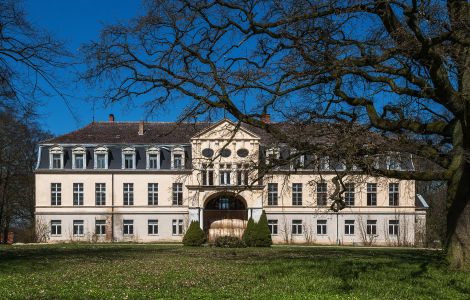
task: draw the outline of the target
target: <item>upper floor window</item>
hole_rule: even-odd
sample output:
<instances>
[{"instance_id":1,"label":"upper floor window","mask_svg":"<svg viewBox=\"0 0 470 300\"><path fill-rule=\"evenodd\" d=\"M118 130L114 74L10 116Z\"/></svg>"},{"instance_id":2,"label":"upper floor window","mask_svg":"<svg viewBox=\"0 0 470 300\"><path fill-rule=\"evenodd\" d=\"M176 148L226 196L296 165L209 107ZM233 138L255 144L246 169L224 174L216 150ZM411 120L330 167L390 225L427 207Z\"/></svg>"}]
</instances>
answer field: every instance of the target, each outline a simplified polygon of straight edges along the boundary
<instances>
[{"instance_id":1,"label":"upper floor window","mask_svg":"<svg viewBox=\"0 0 470 300\"><path fill-rule=\"evenodd\" d=\"M278 205L278 183L268 183L268 206L273 206Z\"/></svg>"},{"instance_id":2,"label":"upper floor window","mask_svg":"<svg viewBox=\"0 0 470 300\"><path fill-rule=\"evenodd\" d=\"M86 149L82 147L77 147L72 150L72 168L75 169L86 169Z\"/></svg>"},{"instance_id":3,"label":"upper floor window","mask_svg":"<svg viewBox=\"0 0 470 300\"><path fill-rule=\"evenodd\" d=\"M135 164L136 158L136 156L135 149L131 147L126 147L128 148L124 148L122 152L122 169L135 169L136 167L136 162Z\"/></svg>"},{"instance_id":4,"label":"upper floor window","mask_svg":"<svg viewBox=\"0 0 470 300\"><path fill-rule=\"evenodd\" d=\"M346 183L345 186L345 191L344 196L345 204L348 206L354 206L355 204L355 184L353 183Z\"/></svg>"},{"instance_id":5,"label":"upper floor window","mask_svg":"<svg viewBox=\"0 0 470 300\"><path fill-rule=\"evenodd\" d=\"M293 158L291 162L290 167L292 169L296 169L303 168L305 164L305 155L301 154L303 155L297 154L297 150L291 150L291 154L290 154Z\"/></svg>"},{"instance_id":6,"label":"upper floor window","mask_svg":"<svg viewBox=\"0 0 470 300\"><path fill-rule=\"evenodd\" d=\"M148 148L146 153L147 157L147 169L160 169L160 149L156 147L150 147L152 148Z\"/></svg>"},{"instance_id":7,"label":"upper floor window","mask_svg":"<svg viewBox=\"0 0 470 300\"><path fill-rule=\"evenodd\" d=\"M73 205L76 206L80 206L84 204L84 188L83 183L73 183Z\"/></svg>"},{"instance_id":8,"label":"upper floor window","mask_svg":"<svg viewBox=\"0 0 470 300\"><path fill-rule=\"evenodd\" d=\"M173 193L173 197L172 204L175 205L183 205L183 187L182 183L173 183L173 188L172 186Z\"/></svg>"},{"instance_id":9,"label":"upper floor window","mask_svg":"<svg viewBox=\"0 0 470 300\"><path fill-rule=\"evenodd\" d=\"M392 170L401 170L400 158L398 154L393 155L387 156L387 161L386 159L387 165L387 169Z\"/></svg>"},{"instance_id":10,"label":"upper floor window","mask_svg":"<svg viewBox=\"0 0 470 300\"><path fill-rule=\"evenodd\" d=\"M302 205L302 183L293 183L292 188L292 205Z\"/></svg>"},{"instance_id":11,"label":"upper floor window","mask_svg":"<svg viewBox=\"0 0 470 300\"><path fill-rule=\"evenodd\" d=\"M320 206L326 206L327 204L327 183L325 182L321 182L317 183L317 205Z\"/></svg>"},{"instance_id":12,"label":"upper floor window","mask_svg":"<svg viewBox=\"0 0 470 300\"><path fill-rule=\"evenodd\" d=\"M133 183L124 183L123 186L123 205L134 205L134 187Z\"/></svg>"},{"instance_id":13,"label":"upper floor window","mask_svg":"<svg viewBox=\"0 0 470 300\"><path fill-rule=\"evenodd\" d=\"M367 183L367 206L377 206L377 184L375 183Z\"/></svg>"},{"instance_id":14,"label":"upper floor window","mask_svg":"<svg viewBox=\"0 0 470 300\"><path fill-rule=\"evenodd\" d=\"M148 183L148 205L158 205L158 183Z\"/></svg>"},{"instance_id":15,"label":"upper floor window","mask_svg":"<svg viewBox=\"0 0 470 300\"><path fill-rule=\"evenodd\" d=\"M61 183L51 183L51 205L61 205Z\"/></svg>"},{"instance_id":16,"label":"upper floor window","mask_svg":"<svg viewBox=\"0 0 470 300\"><path fill-rule=\"evenodd\" d=\"M95 203L97 206L102 205L106 205L106 184L104 183L95 183Z\"/></svg>"},{"instance_id":17,"label":"upper floor window","mask_svg":"<svg viewBox=\"0 0 470 300\"><path fill-rule=\"evenodd\" d=\"M280 156L280 149L277 147L271 147L273 148L268 148L266 152L266 164L269 165L275 165L278 160L279 160Z\"/></svg>"},{"instance_id":18,"label":"upper floor window","mask_svg":"<svg viewBox=\"0 0 470 300\"><path fill-rule=\"evenodd\" d=\"M209 186L210 186L214 185L214 174L213 165L211 164L202 164L202 185Z\"/></svg>"},{"instance_id":19,"label":"upper floor window","mask_svg":"<svg viewBox=\"0 0 470 300\"><path fill-rule=\"evenodd\" d=\"M220 185L230 185L231 183L231 167L233 167L229 164L221 164L219 167L219 177Z\"/></svg>"},{"instance_id":20,"label":"upper floor window","mask_svg":"<svg viewBox=\"0 0 470 300\"><path fill-rule=\"evenodd\" d=\"M249 167L247 164L243 165L242 164L238 164L237 167L237 185L241 186L242 185L248 185L249 183Z\"/></svg>"},{"instance_id":21,"label":"upper floor window","mask_svg":"<svg viewBox=\"0 0 470 300\"><path fill-rule=\"evenodd\" d=\"M171 163L172 169L183 169L185 164L184 157L184 149L181 147L175 147L177 148L173 148L171 154Z\"/></svg>"},{"instance_id":22,"label":"upper floor window","mask_svg":"<svg viewBox=\"0 0 470 300\"><path fill-rule=\"evenodd\" d=\"M51 148L49 153L50 159L50 169L63 169L64 165L64 155L63 148L59 146L56 146Z\"/></svg>"},{"instance_id":23,"label":"upper floor window","mask_svg":"<svg viewBox=\"0 0 470 300\"><path fill-rule=\"evenodd\" d=\"M389 186L389 205L392 206L398 206L399 204L399 183L390 183Z\"/></svg>"},{"instance_id":24,"label":"upper floor window","mask_svg":"<svg viewBox=\"0 0 470 300\"><path fill-rule=\"evenodd\" d=\"M322 171L326 171L330 169L329 162L329 158L328 156L324 156L319 158L319 169Z\"/></svg>"},{"instance_id":25,"label":"upper floor window","mask_svg":"<svg viewBox=\"0 0 470 300\"><path fill-rule=\"evenodd\" d=\"M104 147L96 147L98 148L94 149L94 169L108 169L108 148Z\"/></svg>"}]
</instances>

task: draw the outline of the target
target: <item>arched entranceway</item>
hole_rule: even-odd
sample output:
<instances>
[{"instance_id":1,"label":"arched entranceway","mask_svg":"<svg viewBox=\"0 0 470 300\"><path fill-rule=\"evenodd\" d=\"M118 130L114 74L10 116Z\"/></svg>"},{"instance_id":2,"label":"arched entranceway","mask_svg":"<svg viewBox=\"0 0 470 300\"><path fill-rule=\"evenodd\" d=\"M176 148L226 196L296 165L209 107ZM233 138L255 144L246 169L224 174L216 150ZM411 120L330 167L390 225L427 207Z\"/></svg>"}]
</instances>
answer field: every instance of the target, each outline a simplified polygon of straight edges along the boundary
<instances>
[{"instance_id":1,"label":"arched entranceway","mask_svg":"<svg viewBox=\"0 0 470 300\"><path fill-rule=\"evenodd\" d=\"M245 200L238 195L224 192L216 194L208 198L205 205L203 213L203 229L207 231L209 228L211 223L218 220L227 219L235 219L248 220L248 215L247 206Z\"/></svg>"}]
</instances>

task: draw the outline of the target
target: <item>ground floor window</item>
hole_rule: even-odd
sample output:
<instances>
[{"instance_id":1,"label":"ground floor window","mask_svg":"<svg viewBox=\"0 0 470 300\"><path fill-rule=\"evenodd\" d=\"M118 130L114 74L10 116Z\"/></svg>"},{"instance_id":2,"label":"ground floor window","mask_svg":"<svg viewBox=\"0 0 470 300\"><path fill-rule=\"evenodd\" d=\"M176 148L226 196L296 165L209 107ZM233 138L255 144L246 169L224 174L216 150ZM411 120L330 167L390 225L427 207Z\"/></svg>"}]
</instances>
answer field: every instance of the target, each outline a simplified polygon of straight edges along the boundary
<instances>
[{"instance_id":1,"label":"ground floor window","mask_svg":"<svg viewBox=\"0 0 470 300\"><path fill-rule=\"evenodd\" d=\"M183 220L181 219L173 219L172 222L172 234L175 235L182 235L183 233Z\"/></svg>"},{"instance_id":2,"label":"ground floor window","mask_svg":"<svg viewBox=\"0 0 470 300\"><path fill-rule=\"evenodd\" d=\"M298 235L302 234L302 220L292 220L292 234L294 235Z\"/></svg>"},{"instance_id":3,"label":"ground floor window","mask_svg":"<svg viewBox=\"0 0 470 300\"><path fill-rule=\"evenodd\" d=\"M83 236L84 234L84 221L82 220L74 220L73 223L73 235L76 236Z\"/></svg>"},{"instance_id":4,"label":"ground floor window","mask_svg":"<svg viewBox=\"0 0 470 300\"><path fill-rule=\"evenodd\" d=\"M151 235L157 235L158 233L158 220L148 220L148 234Z\"/></svg>"},{"instance_id":5,"label":"ground floor window","mask_svg":"<svg viewBox=\"0 0 470 300\"><path fill-rule=\"evenodd\" d=\"M105 235L106 231L106 221L104 220L95 220L95 234L98 235Z\"/></svg>"},{"instance_id":6,"label":"ground floor window","mask_svg":"<svg viewBox=\"0 0 470 300\"><path fill-rule=\"evenodd\" d=\"M377 220L367 220L367 224L366 229L368 235L376 235L377 233Z\"/></svg>"},{"instance_id":7,"label":"ground floor window","mask_svg":"<svg viewBox=\"0 0 470 300\"><path fill-rule=\"evenodd\" d=\"M327 220L317 220L317 235L326 235L327 233Z\"/></svg>"},{"instance_id":8,"label":"ground floor window","mask_svg":"<svg viewBox=\"0 0 470 300\"><path fill-rule=\"evenodd\" d=\"M389 220L389 235L398 235L399 233L399 220Z\"/></svg>"},{"instance_id":9,"label":"ground floor window","mask_svg":"<svg viewBox=\"0 0 470 300\"><path fill-rule=\"evenodd\" d=\"M123 234L126 235L133 235L134 233L134 224L133 220L124 220L123 223Z\"/></svg>"},{"instance_id":10,"label":"ground floor window","mask_svg":"<svg viewBox=\"0 0 470 300\"><path fill-rule=\"evenodd\" d=\"M268 225L271 235L277 235L278 233L278 220L268 220Z\"/></svg>"},{"instance_id":11,"label":"ground floor window","mask_svg":"<svg viewBox=\"0 0 470 300\"><path fill-rule=\"evenodd\" d=\"M61 221L59 220L51 220L51 235L54 236L60 236L61 234Z\"/></svg>"},{"instance_id":12,"label":"ground floor window","mask_svg":"<svg viewBox=\"0 0 470 300\"><path fill-rule=\"evenodd\" d=\"M355 231L354 225L355 221L353 220L345 220L345 234L348 235L354 235L354 231Z\"/></svg>"}]
</instances>

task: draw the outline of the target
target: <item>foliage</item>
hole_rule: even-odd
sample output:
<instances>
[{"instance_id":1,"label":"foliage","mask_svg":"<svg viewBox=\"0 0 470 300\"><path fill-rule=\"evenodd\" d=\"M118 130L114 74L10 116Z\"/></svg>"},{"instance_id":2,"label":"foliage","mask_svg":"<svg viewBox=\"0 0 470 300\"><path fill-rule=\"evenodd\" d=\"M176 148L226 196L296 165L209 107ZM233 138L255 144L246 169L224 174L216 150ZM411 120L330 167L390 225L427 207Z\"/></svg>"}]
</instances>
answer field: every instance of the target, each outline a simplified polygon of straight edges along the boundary
<instances>
[{"instance_id":1,"label":"foliage","mask_svg":"<svg viewBox=\"0 0 470 300\"><path fill-rule=\"evenodd\" d=\"M233 236L220 236L218 237L217 237L214 243L215 248L216 247L227 248L242 248L246 247L246 246L245 242L241 239L237 237Z\"/></svg>"},{"instance_id":2,"label":"foliage","mask_svg":"<svg viewBox=\"0 0 470 300\"><path fill-rule=\"evenodd\" d=\"M252 246L261 247L270 247L272 244L272 240L270 230L269 230L267 218L265 213L263 209L262 214L258 223L255 224L255 227L252 242Z\"/></svg>"},{"instance_id":3,"label":"foliage","mask_svg":"<svg viewBox=\"0 0 470 300\"><path fill-rule=\"evenodd\" d=\"M0 246L0 293L2 299L113 299L185 299L189 298L220 299L435 299L468 299L470 278L466 272L450 272L444 263L442 252L413 249L380 249L325 247L285 247L228 249L211 247L196 248L149 244L59 244L55 245L26 245Z\"/></svg>"},{"instance_id":4,"label":"foliage","mask_svg":"<svg viewBox=\"0 0 470 300\"><path fill-rule=\"evenodd\" d=\"M206 235L204 232L200 227L200 223L197 221L192 221L183 238L183 244L187 246L199 246L203 245L206 241Z\"/></svg>"},{"instance_id":5,"label":"foliage","mask_svg":"<svg viewBox=\"0 0 470 300\"><path fill-rule=\"evenodd\" d=\"M247 226L242 236L242 240L244 241L247 246L253 246L254 242L255 234L256 227L255 229L255 224L254 220L250 217L250 218L248 221Z\"/></svg>"}]
</instances>

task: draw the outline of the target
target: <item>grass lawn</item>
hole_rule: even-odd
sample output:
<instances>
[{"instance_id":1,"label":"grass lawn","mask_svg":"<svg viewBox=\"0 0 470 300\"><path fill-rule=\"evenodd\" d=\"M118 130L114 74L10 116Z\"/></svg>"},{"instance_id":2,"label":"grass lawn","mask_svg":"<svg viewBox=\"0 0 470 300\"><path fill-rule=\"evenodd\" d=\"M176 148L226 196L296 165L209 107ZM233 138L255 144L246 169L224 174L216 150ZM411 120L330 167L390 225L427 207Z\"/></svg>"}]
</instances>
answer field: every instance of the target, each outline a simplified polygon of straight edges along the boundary
<instances>
[{"instance_id":1,"label":"grass lawn","mask_svg":"<svg viewBox=\"0 0 470 300\"><path fill-rule=\"evenodd\" d=\"M133 299L150 298L215 298L243 298L282 299L290 298L323 299L470 299L470 273L448 271L440 252L421 250L312 247L273 247L269 249L236 249L188 248L177 245L99 244L62 244L58 245L32 245L0 246L0 299L21 298L43 299L60 298L129 298Z\"/></svg>"}]
</instances>

